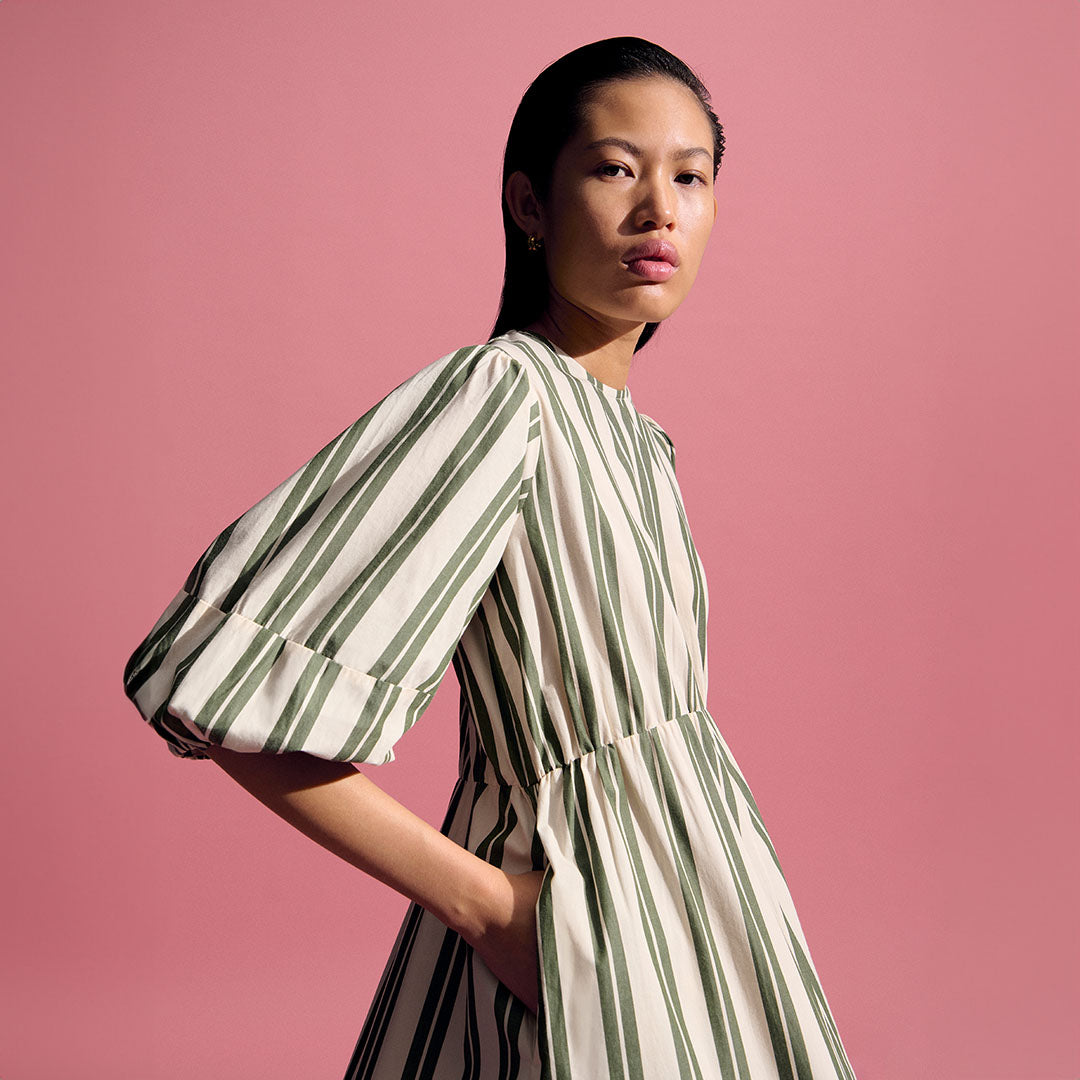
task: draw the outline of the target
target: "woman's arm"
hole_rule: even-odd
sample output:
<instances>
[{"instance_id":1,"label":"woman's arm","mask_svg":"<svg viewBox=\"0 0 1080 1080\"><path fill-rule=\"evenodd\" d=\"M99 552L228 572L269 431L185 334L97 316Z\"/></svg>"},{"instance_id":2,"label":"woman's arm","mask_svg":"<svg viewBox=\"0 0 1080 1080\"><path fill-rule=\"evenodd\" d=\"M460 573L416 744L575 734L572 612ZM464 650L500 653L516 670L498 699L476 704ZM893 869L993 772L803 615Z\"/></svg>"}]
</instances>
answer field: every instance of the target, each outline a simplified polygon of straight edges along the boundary
<instances>
[{"instance_id":1,"label":"woman's arm","mask_svg":"<svg viewBox=\"0 0 1080 1080\"><path fill-rule=\"evenodd\" d=\"M240 753L212 744L206 750L213 761L266 806L323 847L423 906L472 946L498 978L535 1013L537 1005L538 981L535 911L543 871L509 874L472 854L391 797L352 764L321 759L302 752L280 754Z\"/></svg>"}]
</instances>

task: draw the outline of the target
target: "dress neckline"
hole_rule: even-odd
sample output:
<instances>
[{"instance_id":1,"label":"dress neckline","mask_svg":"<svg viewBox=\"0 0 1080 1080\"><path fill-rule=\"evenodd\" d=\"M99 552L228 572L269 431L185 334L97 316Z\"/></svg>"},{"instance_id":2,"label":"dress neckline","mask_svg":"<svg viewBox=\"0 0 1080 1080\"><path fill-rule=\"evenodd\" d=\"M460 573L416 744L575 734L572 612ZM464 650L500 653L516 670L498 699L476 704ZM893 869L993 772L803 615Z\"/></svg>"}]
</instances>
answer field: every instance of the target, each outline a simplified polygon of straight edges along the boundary
<instances>
[{"instance_id":1,"label":"dress neckline","mask_svg":"<svg viewBox=\"0 0 1080 1080\"><path fill-rule=\"evenodd\" d=\"M531 338L539 342L551 356L558 367L566 373L583 381L591 384L609 398L631 404L632 402L629 386L618 388L604 382L598 378L576 359L560 349L544 336L533 331L521 330L513 330L512 333Z\"/></svg>"}]
</instances>

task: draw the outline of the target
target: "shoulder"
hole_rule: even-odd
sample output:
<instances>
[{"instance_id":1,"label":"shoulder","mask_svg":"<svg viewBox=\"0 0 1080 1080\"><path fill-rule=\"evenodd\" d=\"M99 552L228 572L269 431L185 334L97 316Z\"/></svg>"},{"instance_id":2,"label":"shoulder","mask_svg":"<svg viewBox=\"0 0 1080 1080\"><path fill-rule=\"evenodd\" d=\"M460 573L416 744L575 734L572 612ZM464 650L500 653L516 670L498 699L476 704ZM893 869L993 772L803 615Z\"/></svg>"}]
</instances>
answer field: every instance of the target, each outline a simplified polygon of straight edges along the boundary
<instances>
[{"instance_id":1,"label":"shoulder","mask_svg":"<svg viewBox=\"0 0 1080 1080\"><path fill-rule=\"evenodd\" d=\"M451 411L464 421L472 422L483 415L498 425L507 424L527 433L530 442L539 434L540 405L527 362L498 338L478 344L464 346L447 354L417 373L431 383L427 388L427 395L436 394L444 411Z\"/></svg>"},{"instance_id":2,"label":"shoulder","mask_svg":"<svg viewBox=\"0 0 1080 1080\"><path fill-rule=\"evenodd\" d=\"M670 458L673 468L675 464L675 446L673 441L665 429L654 418L639 411L638 414L645 423L646 427L650 429L658 440Z\"/></svg>"},{"instance_id":3,"label":"shoulder","mask_svg":"<svg viewBox=\"0 0 1080 1080\"><path fill-rule=\"evenodd\" d=\"M508 371L523 377L527 376L526 358L513 340L505 337L497 337L476 345L467 347L461 351L468 355L470 365L474 368L500 374Z\"/></svg>"},{"instance_id":4,"label":"shoulder","mask_svg":"<svg viewBox=\"0 0 1080 1080\"><path fill-rule=\"evenodd\" d=\"M532 398L530 380L523 360L502 346L498 339L477 344L465 345L446 353L416 370L396 386L386 397L411 400L431 396L440 401L460 403L481 398L511 398L517 401Z\"/></svg>"},{"instance_id":5,"label":"shoulder","mask_svg":"<svg viewBox=\"0 0 1080 1080\"><path fill-rule=\"evenodd\" d=\"M540 355L545 350L539 339L517 330L510 330L491 338L480 347L484 351L504 358L511 364L522 371L527 378L534 378L541 365Z\"/></svg>"},{"instance_id":6,"label":"shoulder","mask_svg":"<svg viewBox=\"0 0 1080 1080\"><path fill-rule=\"evenodd\" d=\"M498 381L505 392L517 399L522 396L533 406L537 404L536 379L534 373L535 358L517 333L508 333L467 348L467 366L475 379Z\"/></svg>"}]
</instances>

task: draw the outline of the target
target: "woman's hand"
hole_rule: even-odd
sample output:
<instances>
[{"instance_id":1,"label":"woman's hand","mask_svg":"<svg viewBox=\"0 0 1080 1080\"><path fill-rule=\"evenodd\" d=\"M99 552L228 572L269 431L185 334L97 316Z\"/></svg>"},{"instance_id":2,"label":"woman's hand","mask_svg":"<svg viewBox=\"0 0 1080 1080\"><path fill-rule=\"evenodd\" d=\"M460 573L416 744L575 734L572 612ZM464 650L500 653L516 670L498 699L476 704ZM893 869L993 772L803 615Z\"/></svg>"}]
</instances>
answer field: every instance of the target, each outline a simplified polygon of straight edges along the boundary
<instances>
[{"instance_id":1,"label":"woman's hand","mask_svg":"<svg viewBox=\"0 0 1080 1080\"><path fill-rule=\"evenodd\" d=\"M474 938L465 938L497 978L535 1014L538 1007L539 977L539 961L535 910L544 874L543 869L509 874L500 870L493 904L484 928Z\"/></svg>"}]
</instances>

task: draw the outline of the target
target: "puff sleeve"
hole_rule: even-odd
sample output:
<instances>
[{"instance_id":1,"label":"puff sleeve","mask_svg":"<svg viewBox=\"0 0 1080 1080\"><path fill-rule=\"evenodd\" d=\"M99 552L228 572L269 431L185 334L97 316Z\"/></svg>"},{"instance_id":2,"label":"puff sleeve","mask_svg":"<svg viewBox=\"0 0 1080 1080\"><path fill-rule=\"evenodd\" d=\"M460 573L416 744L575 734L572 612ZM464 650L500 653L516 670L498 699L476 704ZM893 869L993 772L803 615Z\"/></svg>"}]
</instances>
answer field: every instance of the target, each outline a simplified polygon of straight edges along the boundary
<instances>
[{"instance_id":1,"label":"puff sleeve","mask_svg":"<svg viewBox=\"0 0 1080 1080\"><path fill-rule=\"evenodd\" d=\"M238 751L278 753L301 751L329 759L379 764L394 760L393 745L421 715L432 699L460 639L500 562L536 469L540 432L539 406L523 364L495 346L480 345L446 355L405 380L212 541L179 591L126 664L123 688L140 713L179 758L204 758L207 742Z\"/></svg>"}]
</instances>

